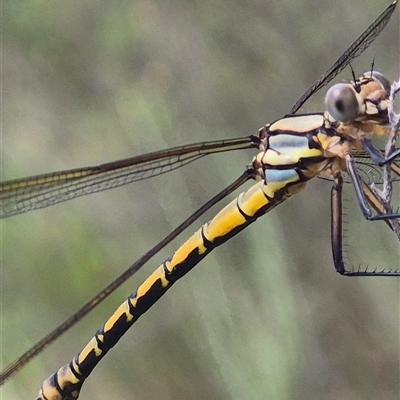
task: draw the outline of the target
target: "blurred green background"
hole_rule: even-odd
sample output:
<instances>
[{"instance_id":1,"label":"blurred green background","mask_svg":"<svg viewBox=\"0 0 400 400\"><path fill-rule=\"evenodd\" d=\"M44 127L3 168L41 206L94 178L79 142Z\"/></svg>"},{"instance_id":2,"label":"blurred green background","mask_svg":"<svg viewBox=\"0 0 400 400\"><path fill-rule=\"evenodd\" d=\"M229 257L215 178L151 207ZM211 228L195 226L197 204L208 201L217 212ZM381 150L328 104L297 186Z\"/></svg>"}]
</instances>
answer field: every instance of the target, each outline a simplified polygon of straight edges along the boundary
<instances>
[{"instance_id":1,"label":"blurred green background","mask_svg":"<svg viewBox=\"0 0 400 400\"><path fill-rule=\"evenodd\" d=\"M186 143L255 134L261 126L284 115L307 88L381 12L390 1L330 0L220 1L73 1L55 2L34 0L3 3L2 180L104 162ZM302 193L281 206L210 255L155 305L102 361L83 387L80 399L348 399L398 399L400 390L399 343L399 279L343 278L334 271L330 247L330 182L316 180ZM195 210L241 173L255 153L248 151L210 157L168 175L11 218L2 222L1 354L4 367L53 329ZM35 399L43 379L70 361L121 301L197 227L197 223L118 290L115 294L2 387L3 400ZM357 209L347 202L350 235L350 264L384 268L399 267L399 248L383 223L366 223ZM376 68L393 80L399 75L399 9L383 33L353 65L357 75L369 69L374 57ZM308 102L303 112L323 111L324 89ZM348 68L335 81L350 78ZM201 222L212 217L214 209Z\"/></svg>"}]
</instances>

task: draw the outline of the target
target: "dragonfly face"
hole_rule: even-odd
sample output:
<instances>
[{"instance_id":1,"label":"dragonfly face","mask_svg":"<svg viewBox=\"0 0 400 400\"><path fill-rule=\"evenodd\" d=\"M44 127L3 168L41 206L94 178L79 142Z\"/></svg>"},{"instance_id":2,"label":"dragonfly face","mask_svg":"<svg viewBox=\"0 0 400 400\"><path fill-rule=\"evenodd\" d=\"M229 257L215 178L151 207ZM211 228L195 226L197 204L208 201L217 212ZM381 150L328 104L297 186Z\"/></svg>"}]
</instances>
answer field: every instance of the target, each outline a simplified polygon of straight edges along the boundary
<instances>
[{"instance_id":1,"label":"dragonfly face","mask_svg":"<svg viewBox=\"0 0 400 400\"><path fill-rule=\"evenodd\" d=\"M366 133L383 134L388 134L390 130L388 115L388 109L390 90L390 84L386 77L376 71L365 73L362 77L353 82L346 84L343 83L334 85L328 90L325 98L325 102L327 109L327 117L333 122L342 122L344 126L337 129L344 133L346 125L352 127L356 121L366 126L360 125L356 127L360 129L356 134L350 135L355 139L359 138L360 134L360 130Z\"/></svg>"},{"instance_id":2,"label":"dragonfly face","mask_svg":"<svg viewBox=\"0 0 400 400\"><path fill-rule=\"evenodd\" d=\"M278 376L292 377L290 370L307 347L311 355L299 371L311 381L307 389L290 378L283 380L288 392L293 388L305 394L320 393L320 370L327 370L326 384L333 390L337 389L336 378L351 388L351 381L373 380L379 393L388 386L381 378L393 369L382 362L383 368L370 368L371 362L392 360L395 329L390 308L396 291L397 283L348 283L332 275L327 221L329 188L322 182L311 186L305 193L247 233L243 233L228 249L223 249L166 298L110 356L110 360L86 383L85 392L88 396L130 398L133 393L144 399L151 392L154 398L168 391L171 398L193 397L204 390L205 381L213 398L233 398L232 393L273 393L278 386L276 364L286 372ZM296 40L300 31L294 31L285 39L278 26L287 26L288 15L294 17L294 10L284 8L273 22L270 9L264 11L256 32L266 31L257 43L240 40L251 27L225 24L224 43L218 35L206 34L208 44L216 42L218 51L193 38L200 32L207 32L207 23L189 25L195 18L185 6L165 10L163 4L142 2L141 16L148 15L153 32L157 25L152 12L144 10L155 8L159 18L190 15L189 21L178 24L179 31L190 32L191 45L165 46L165 35L152 36L151 42L142 42L141 48L149 48L158 41L165 52L146 61L146 67L138 73L127 66L135 64L128 50L124 53L131 62L95 66L97 56L103 61L110 45L93 48L96 40L84 23L63 34L57 29L59 41L82 29L96 55L80 50L68 54L78 64L64 64L52 53L44 63L32 63L28 74L20 73L37 89L25 96L24 109L20 111L14 142L9 148L22 150L11 162L26 170L9 172L9 178L99 162L198 140L187 136L196 134L203 140L216 133L221 138L244 134L284 114L296 98L331 60L331 55L304 53ZM8 297L5 306L12 331L6 344L12 359L47 332L117 274L165 233L235 176L253 155L236 153L232 158L222 156L170 178L142 184L138 190L132 188L96 195L5 221L3 227L7 241L4 247ZM93 319L58 345L53 346L30 369L4 387L6 398L25 398L35 395L42 379L70 358L114 306L113 299L106 308L99 309ZM375 54L378 68L394 79L397 68L396 48L397 28L395 23L385 34L387 46L376 45L371 55L363 56L359 71L366 69ZM357 10L356 24L340 34L337 55L381 9L377 8ZM326 15L339 17L346 13L347 1L338 7L327 2L324 7ZM329 31L320 30L321 44L313 46L319 52L332 42L336 29ZM269 37L273 31L291 48L275 49ZM308 106L308 111L323 111L323 97L317 95ZM117 302L142 279L143 275L121 289ZM349 368L343 360L347 354L356 354L357 368ZM84 83L68 86L77 70L85 74ZM59 71L41 81L32 71L38 70L43 76L48 69ZM298 21L315 23L308 11ZM259 14L254 3L246 8L254 17ZM168 65L168 52L172 54L169 72L161 64ZM213 69L217 75L208 79L207 68ZM206 65L218 52L220 61ZM174 96L162 87L173 79L170 89ZM130 80L140 87L139 91L134 85L121 89ZM90 64L78 63L85 53ZM76 12L72 9L65 10L72 20ZM238 51L243 64L234 64ZM288 76L297 77L282 87ZM126 10L115 10L121 19ZM167 76L176 70L179 79ZM240 47L232 50L231 40ZM213 84L219 76L223 83ZM222 87L230 90L221 95ZM166 77L157 82L153 77ZM310 6L302 2L305 11ZM169 30L168 39L175 35Z\"/></svg>"}]
</instances>

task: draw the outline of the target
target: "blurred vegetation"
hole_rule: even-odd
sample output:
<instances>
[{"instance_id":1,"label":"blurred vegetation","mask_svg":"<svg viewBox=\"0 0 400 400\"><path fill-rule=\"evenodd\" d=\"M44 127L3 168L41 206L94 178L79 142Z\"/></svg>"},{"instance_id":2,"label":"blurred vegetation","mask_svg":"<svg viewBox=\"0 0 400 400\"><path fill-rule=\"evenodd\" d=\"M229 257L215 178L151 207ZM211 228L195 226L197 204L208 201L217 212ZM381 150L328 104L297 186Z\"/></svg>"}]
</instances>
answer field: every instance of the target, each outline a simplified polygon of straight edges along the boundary
<instances>
[{"instance_id":1,"label":"blurred vegetation","mask_svg":"<svg viewBox=\"0 0 400 400\"><path fill-rule=\"evenodd\" d=\"M185 143L255 134L259 127L284 115L301 95L387 5L388 1L238 1L63 1L29 0L3 3L2 180L99 163ZM147 313L103 360L83 387L81 399L371 399L399 399L399 281L395 279L345 279L334 272L330 249L329 226L329 182L315 180L307 189L210 255ZM238 152L205 159L165 176L12 218L2 223L2 364L6 366L76 310L193 211L239 175L254 153ZM43 380L73 357L114 309L186 236L182 236L77 326L49 348L2 388L3 400L34 399ZM399 264L398 243L387 249L387 227L364 222L359 212L348 203L351 234L350 263L395 269ZM372 63L392 80L399 76L398 9L389 25L372 46L352 65L359 74L369 69ZM303 112L323 111L323 93L317 93L307 104ZM337 80L351 77L346 69Z\"/></svg>"}]
</instances>

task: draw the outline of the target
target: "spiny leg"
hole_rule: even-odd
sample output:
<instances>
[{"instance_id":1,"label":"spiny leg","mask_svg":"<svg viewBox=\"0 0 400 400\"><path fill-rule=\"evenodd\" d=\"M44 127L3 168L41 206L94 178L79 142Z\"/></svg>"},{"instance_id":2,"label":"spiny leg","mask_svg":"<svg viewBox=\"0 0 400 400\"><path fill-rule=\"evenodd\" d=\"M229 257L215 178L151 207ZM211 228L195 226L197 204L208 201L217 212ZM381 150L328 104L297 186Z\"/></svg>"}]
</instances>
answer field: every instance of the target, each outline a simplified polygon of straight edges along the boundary
<instances>
[{"instance_id":1,"label":"spiny leg","mask_svg":"<svg viewBox=\"0 0 400 400\"><path fill-rule=\"evenodd\" d=\"M343 179L340 173L334 177L334 182L331 191L331 236L332 252L335 268L338 273L345 276L400 276L400 271L382 270L381 271L373 270L369 271L365 270L346 270L346 268L343 256ZM376 197L370 198L369 195L374 196L372 192L369 192L367 197L370 204L378 213L382 211L382 207L379 207L379 202Z\"/></svg>"},{"instance_id":2,"label":"spiny leg","mask_svg":"<svg viewBox=\"0 0 400 400\"><path fill-rule=\"evenodd\" d=\"M380 166L383 166L394 161L396 158L400 157L400 149L396 149L390 156L386 158L384 155L382 155L381 151L374 146L370 139L364 138L363 137L360 141L366 151L369 155L372 161L376 164Z\"/></svg>"},{"instance_id":3,"label":"spiny leg","mask_svg":"<svg viewBox=\"0 0 400 400\"><path fill-rule=\"evenodd\" d=\"M370 221L383 220L393 219L400 218L400 213L389 213L374 215L373 214L369 205L362 187L361 179L359 175L353 158L349 154L346 158L347 171L350 177L353 184L358 202L362 212L365 218Z\"/></svg>"}]
</instances>

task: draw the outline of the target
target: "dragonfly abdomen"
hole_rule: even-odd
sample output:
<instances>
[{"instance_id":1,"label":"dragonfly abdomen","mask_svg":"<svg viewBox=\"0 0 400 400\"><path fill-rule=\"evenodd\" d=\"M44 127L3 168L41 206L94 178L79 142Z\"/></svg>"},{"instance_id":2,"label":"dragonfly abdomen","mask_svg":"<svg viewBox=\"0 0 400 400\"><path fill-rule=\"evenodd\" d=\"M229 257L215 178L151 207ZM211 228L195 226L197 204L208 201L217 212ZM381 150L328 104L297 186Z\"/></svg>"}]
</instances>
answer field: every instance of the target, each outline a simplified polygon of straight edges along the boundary
<instances>
[{"instance_id":1,"label":"dragonfly abdomen","mask_svg":"<svg viewBox=\"0 0 400 400\"><path fill-rule=\"evenodd\" d=\"M205 224L168 258L124 301L84 348L69 364L64 366L44 382L38 400L56 400L77 399L82 385L97 364L118 341L136 320L152 306L174 283L188 272L216 247L222 244L238 233L264 214L304 187L306 182L298 173L296 178L286 182L280 179L266 183L262 180L253 185L220 211L212 220Z\"/></svg>"}]
</instances>

